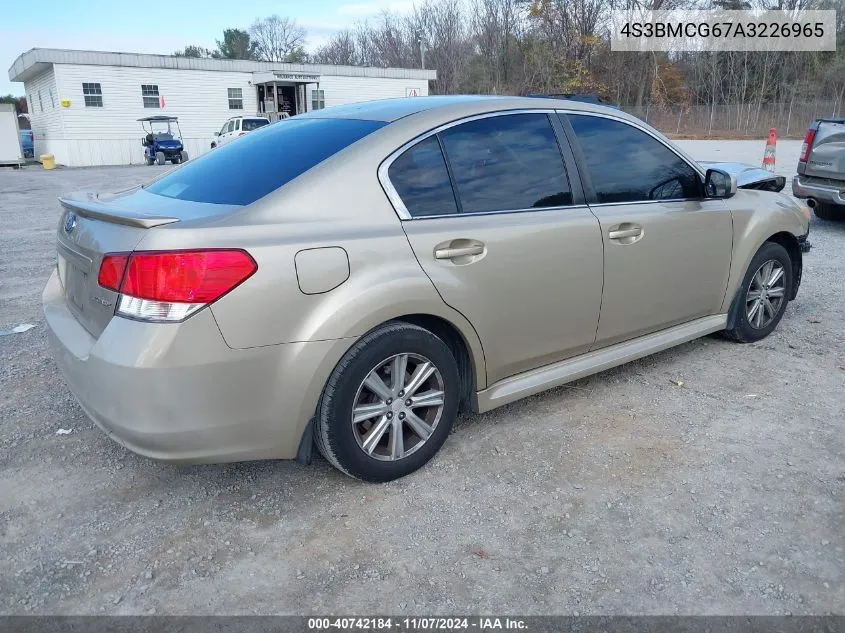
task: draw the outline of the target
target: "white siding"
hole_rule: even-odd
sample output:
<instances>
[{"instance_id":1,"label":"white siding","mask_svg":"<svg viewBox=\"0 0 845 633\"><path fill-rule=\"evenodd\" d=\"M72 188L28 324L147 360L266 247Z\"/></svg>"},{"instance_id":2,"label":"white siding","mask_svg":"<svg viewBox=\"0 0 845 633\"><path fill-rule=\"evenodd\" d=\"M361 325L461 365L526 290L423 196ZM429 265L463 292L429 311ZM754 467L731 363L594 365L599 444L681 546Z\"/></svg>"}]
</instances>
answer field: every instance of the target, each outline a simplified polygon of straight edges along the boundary
<instances>
[{"instance_id":1,"label":"white siding","mask_svg":"<svg viewBox=\"0 0 845 633\"><path fill-rule=\"evenodd\" d=\"M27 99L31 125L34 137L34 150L36 158L42 154L55 152L63 135L62 115L55 74L52 67L24 84ZM39 103L39 90L41 97Z\"/></svg>"},{"instance_id":2,"label":"white siding","mask_svg":"<svg viewBox=\"0 0 845 633\"><path fill-rule=\"evenodd\" d=\"M229 117L242 113L254 114L256 110L256 89L250 85L251 73L163 69L125 68L105 66L84 66L56 65L56 71L60 90L64 98L72 100L71 106L64 111L66 135L70 139L98 139L139 138L143 135L137 119L157 115L177 115L183 135L187 138L200 138L211 137ZM101 85L103 96L103 108L85 106L82 83L95 82ZM141 89L144 84L157 85L161 96L165 99L165 108L144 108ZM242 88L244 110L229 110L228 88Z\"/></svg>"},{"instance_id":3,"label":"white siding","mask_svg":"<svg viewBox=\"0 0 845 633\"><path fill-rule=\"evenodd\" d=\"M248 72L62 64L55 64L51 69L24 83L26 94L33 102L32 126L36 133L36 155L50 151L55 155L57 163L69 166L86 166L143 163L142 130L137 119L154 115L178 116L186 150L192 158L208 151L214 134L228 118L241 114L250 115L257 113L257 89L251 83L253 75ZM428 80L322 75L319 86L325 92L325 107L383 98L405 97L409 88L422 97L428 94ZM144 108L141 85L156 84L165 101L165 108ZM86 107L82 83L100 83L103 107ZM228 88L242 88L244 110L229 110ZM307 109L311 110L313 84L308 84L305 92ZM41 88L44 113L40 113L37 92ZM56 106L52 108L47 90L52 87ZM70 107L62 108L59 102L64 99L70 101Z\"/></svg>"},{"instance_id":4,"label":"white siding","mask_svg":"<svg viewBox=\"0 0 845 633\"><path fill-rule=\"evenodd\" d=\"M324 90L325 104L328 107L377 99L406 97L406 89L414 89L418 92L418 96L428 96L428 81L423 79L395 79L337 76L323 76L320 81L319 89ZM308 109L311 110L311 92L318 87L311 83L307 89Z\"/></svg>"}]
</instances>

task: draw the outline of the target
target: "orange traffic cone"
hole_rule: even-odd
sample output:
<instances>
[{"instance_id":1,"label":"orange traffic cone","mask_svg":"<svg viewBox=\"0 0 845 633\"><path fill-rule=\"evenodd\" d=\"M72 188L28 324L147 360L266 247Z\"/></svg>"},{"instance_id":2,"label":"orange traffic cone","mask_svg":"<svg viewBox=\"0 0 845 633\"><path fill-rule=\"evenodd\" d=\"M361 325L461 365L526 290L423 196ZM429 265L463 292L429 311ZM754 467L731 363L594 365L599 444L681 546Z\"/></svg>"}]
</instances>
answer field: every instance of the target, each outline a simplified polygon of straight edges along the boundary
<instances>
[{"instance_id":1,"label":"orange traffic cone","mask_svg":"<svg viewBox=\"0 0 845 633\"><path fill-rule=\"evenodd\" d=\"M776 150L776 132L775 128L770 128L769 134L762 163L763 168L770 172L775 173L775 164L776 160L775 156Z\"/></svg>"}]
</instances>

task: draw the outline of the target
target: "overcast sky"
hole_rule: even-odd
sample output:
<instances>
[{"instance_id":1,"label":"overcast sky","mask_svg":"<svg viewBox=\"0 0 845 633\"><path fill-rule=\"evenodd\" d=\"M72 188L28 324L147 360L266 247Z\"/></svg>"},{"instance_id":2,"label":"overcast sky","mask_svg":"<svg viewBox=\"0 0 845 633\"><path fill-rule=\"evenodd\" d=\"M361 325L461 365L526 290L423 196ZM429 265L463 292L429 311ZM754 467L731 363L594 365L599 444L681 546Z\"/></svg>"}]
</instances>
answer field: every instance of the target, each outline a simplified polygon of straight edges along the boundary
<instances>
[{"instance_id":1,"label":"overcast sky","mask_svg":"<svg viewBox=\"0 0 845 633\"><path fill-rule=\"evenodd\" d=\"M228 0L146 0L142 3L130 3L119 0L64 0L43 5L33 2L14 2L3 9L0 24L0 94L24 95L23 84L9 82L8 70L19 55L32 48L56 48L169 54L191 43L212 49L226 27L246 28L258 17L265 17L274 13L294 18L308 31L308 49L312 50L324 42L332 33L375 15L385 9L404 12L410 10L414 0L317 0L310 2L283 0L249 0L245 3Z\"/></svg>"}]
</instances>

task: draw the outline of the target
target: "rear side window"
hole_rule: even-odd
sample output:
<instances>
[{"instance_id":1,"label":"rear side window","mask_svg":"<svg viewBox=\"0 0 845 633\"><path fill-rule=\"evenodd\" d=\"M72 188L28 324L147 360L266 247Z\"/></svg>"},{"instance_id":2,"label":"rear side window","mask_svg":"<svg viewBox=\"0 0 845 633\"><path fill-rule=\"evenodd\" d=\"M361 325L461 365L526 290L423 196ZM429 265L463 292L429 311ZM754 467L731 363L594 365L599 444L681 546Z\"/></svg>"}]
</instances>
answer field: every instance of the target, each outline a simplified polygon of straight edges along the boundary
<instances>
[{"instance_id":1,"label":"rear side window","mask_svg":"<svg viewBox=\"0 0 845 633\"><path fill-rule=\"evenodd\" d=\"M638 201L698 198L702 196L702 185L698 174L690 165L662 143L644 132L628 124L610 119L585 115L570 115L569 119L580 144L590 177L600 203L620 203Z\"/></svg>"},{"instance_id":2,"label":"rear side window","mask_svg":"<svg viewBox=\"0 0 845 633\"><path fill-rule=\"evenodd\" d=\"M244 119L242 122L242 131L252 131L269 123L269 121L264 119Z\"/></svg>"},{"instance_id":3,"label":"rear side window","mask_svg":"<svg viewBox=\"0 0 845 633\"><path fill-rule=\"evenodd\" d=\"M181 200L218 204L247 205L281 187L301 174L371 133L384 126L385 122L344 119L293 119L266 126L252 134L244 136L236 143L227 144L192 161L150 185L146 190L152 193Z\"/></svg>"},{"instance_id":4,"label":"rear side window","mask_svg":"<svg viewBox=\"0 0 845 633\"><path fill-rule=\"evenodd\" d=\"M454 214L458 212L447 168L436 136L430 136L402 153L391 165L388 173L390 181L396 190L409 213L413 217Z\"/></svg>"},{"instance_id":5,"label":"rear side window","mask_svg":"<svg viewBox=\"0 0 845 633\"><path fill-rule=\"evenodd\" d=\"M547 115L530 113L488 117L461 124L441 132L444 147L455 181L462 213L544 208L571 205L572 195L563 160L553 129Z\"/></svg>"}]
</instances>

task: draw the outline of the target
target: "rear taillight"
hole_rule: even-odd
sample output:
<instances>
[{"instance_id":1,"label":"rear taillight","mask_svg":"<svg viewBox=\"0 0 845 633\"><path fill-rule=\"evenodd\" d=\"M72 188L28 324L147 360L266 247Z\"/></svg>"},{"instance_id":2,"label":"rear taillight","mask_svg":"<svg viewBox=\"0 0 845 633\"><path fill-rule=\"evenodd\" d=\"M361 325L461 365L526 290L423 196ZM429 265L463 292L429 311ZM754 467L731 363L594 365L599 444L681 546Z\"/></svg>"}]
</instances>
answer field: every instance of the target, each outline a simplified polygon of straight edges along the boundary
<instances>
[{"instance_id":1,"label":"rear taillight","mask_svg":"<svg viewBox=\"0 0 845 633\"><path fill-rule=\"evenodd\" d=\"M808 129L803 144L802 144L799 162L807 162L814 140L815 134L816 133L815 129Z\"/></svg>"},{"instance_id":2,"label":"rear taillight","mask_svg":"<svg viewBox=\"0 0 845 633\"><path fill-rule=\"evenodd\" d=\"M98 278L100 285L120 293L117 305L116 314L136 319L152 321L180 321L226 294L255 273L257 265L249 254L241 250L194 250L190 251L140 252L129 254L108 254L103 258Z\"/></svg>"},{"instance_id":3,"label":"rear taillight","mask_svg":"<svg viewBox=\"0 0 845 633\"><path fill-rule=\"evenodd\" d=\"M100 268L98 276L98 282L100 286L118 292L125 271L129 256L125 254L112 254L104 256Z\"/></svg>"}]
</instances>

